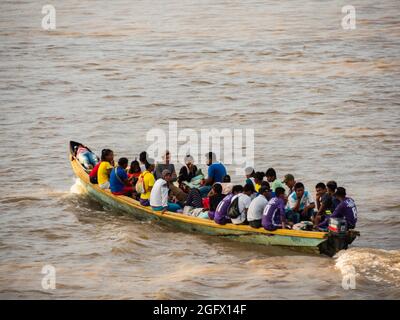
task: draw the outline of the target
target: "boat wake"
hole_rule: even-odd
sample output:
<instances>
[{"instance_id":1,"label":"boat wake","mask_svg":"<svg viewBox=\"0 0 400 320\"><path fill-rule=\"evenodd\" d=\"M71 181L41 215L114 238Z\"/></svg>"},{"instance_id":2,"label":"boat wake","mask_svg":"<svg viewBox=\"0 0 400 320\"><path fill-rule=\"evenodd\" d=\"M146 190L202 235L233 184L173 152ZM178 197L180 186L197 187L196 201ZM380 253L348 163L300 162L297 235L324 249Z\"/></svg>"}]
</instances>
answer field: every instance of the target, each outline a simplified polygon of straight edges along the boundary
<instances>
[{"instance_id":1,"label":"boat wake","mask_svg":"<svg viewBox=\"0 0 400 320\"><path fill-rule=\"evenodd\" d=\"M335 257L336 261L335 267L341 271L343 277L350 275L350 273L355 273L357 280L371 282L377 284L400 288L400 250L388 250L365 248L351 248L351 249L339 252Z\"/></svg>"},{"instance_id":2,"label":"boat wake","mask_svg":"<svg viewBox=\"0 0 400 320\"><path fill-rule=\"evenodd\" d=\"M80 179L78 178L76 178L75 181L75 183L71 186L70 191L71 194L77 194L79 195L84 194L86 193L85 188L82 183Z\"/></svg>"}]
</instances>

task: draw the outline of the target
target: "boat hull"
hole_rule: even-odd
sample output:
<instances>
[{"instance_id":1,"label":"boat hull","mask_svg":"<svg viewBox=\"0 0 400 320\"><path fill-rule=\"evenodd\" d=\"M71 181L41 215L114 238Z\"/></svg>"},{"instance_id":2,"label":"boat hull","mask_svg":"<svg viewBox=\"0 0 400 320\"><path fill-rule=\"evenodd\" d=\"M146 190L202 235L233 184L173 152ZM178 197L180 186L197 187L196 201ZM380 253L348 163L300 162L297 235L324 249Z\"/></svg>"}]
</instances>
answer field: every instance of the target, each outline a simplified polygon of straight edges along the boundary
<instances>
[{"instance_id":1,"label":"boat hull","mask_svg":"<svg viewBox=\"0 0 400 320\"><path fill-rule=\"evenodd\" d=\"M186 231L193 232L230 239L251 244L292 247L301 248L314 252L319 250L319 246L327 240L328 234L323 232L316 232L289 230L285 230L267 231L262 228L254 229L249 226L228 224L224 225L219 225L210 220L193 217L177 213L168 212L163 214L148 207L141 206L138 201L128 197L122 196L115 196L108 190L102 190L98 185L90 183L89 177L87 173L71 151L70 158L72 168L76 176L80 181L85 193L97 201L111 208L128 213L140 219L148 219L158 221L166 225Z\"/></svg>"}]
</instances>

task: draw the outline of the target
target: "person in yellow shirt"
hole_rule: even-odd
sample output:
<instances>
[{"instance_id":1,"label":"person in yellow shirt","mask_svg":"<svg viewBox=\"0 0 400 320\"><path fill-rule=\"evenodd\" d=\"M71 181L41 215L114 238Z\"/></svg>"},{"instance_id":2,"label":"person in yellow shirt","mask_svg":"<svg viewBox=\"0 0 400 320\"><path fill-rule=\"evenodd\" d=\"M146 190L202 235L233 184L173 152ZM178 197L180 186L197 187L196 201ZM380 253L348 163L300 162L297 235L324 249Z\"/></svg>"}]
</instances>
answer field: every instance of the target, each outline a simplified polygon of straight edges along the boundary
<instances>
[{"instance_id":1,"label":"person in yellow shirt","mask_svg":"<svg viewBox=\"0 0 400 320\"><path fill-rule=\"evenodd\" d=\"M154 186L155 182L155 178L153 174L155 166L154 164L154 160L150 159L148 159L145 164L145 171L141 173L138 180L139 182L142 178L145 191L145 193L140 194L140 204L144 206L149 206L150 204L150 196L153 185Z\"/></svg>"},{"instance_id":2,"label":"person in yellow shirt","mask_svg":"<svg viewBox=\"0 0 400 320\"><path fill-rule=\"evenodd\" d=\"M112 150L108 149L104 149L102 152L101 158L101 162L97 173L98 183L101 189L107 189L110 187L109 180L110 174L114 164L114 155Z\"/></svg>"}]
</instances>

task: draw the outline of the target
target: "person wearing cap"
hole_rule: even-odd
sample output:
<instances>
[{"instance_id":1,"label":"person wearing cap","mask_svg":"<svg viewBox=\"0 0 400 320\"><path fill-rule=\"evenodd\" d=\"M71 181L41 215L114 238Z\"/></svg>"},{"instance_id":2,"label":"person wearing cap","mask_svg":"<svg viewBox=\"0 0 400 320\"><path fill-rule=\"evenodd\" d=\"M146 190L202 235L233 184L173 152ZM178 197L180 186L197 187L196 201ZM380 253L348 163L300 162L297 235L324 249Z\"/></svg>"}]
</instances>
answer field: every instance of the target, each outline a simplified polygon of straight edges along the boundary
<instances>
[{"instance_id":1,"label":"person wearing cap","mask_svg":"<svg viewBox=\"0 0 400 320\"><path fill-rule=\"evenodd\" d=\"M288 192L289 196L294 190L294 187L296 183L294 176L291 174L286 174L284 178L283 182L288 188Z\"/></svg>"},{"instance_id":2,"label":"person wearing cap","mask_svg":"<svg viewBox=\"0 0 400 320\"><path fill-rule=\"evenodd\" d=\"M246 167L244 171L246 179L245 184L251 183L254 184L254 181L255 171L253 167Z\"/></svg>"},{"instance_id":3,"label":"person wearing cap","mask_svg":"<svg viewBox=\"0 0 400 320\"><path fill-rule=\"evenodd\" d=\"M141 205L145 206L149 206L150 205L150 201L149 201L151 193L151 191L155 183L155 179L153 174L154 168L154 160L150 158L147 158L145 164L145 169L140 175L137 183L141 183L142 181L144 188L145 192L141 194L140 193L140 198L139 200Z\"/></svg>"},{"instance_id":4,"label":"person wearing cap","mask_svg":"<svg viewBox=\"0 0 400 320\"><path fill-rule=\"evenodd\" d=\"M321 229L326 229L329 224L329 220L332 218L342 218L346 220L348 229L354 229L356 226L358 213L356 205L354 200L346 195L346 189L342 187L338 187L334 195L341 202L336 208L334 212L328 217L330 218L325 220L317 226Z\"/></svg>"},{"instance_id":5,"label":"person wearing cap","mask_svg":"<svg viewBox=\"0 0 400 320\"><path fill-rule=\"evenodd\" d=\"M162 174L163 170L167 169L168 170L171 172L172 181L176 181L177 178L174 164L170 163L170 154L169 150L166 150L162 157L163 161L164 162L157 163L155 169L154 175L156 180L160 178L162 178Z\"/></svg>"},{"instance_id":6,"label":"person wearing cap","mask_svg":"<svg viewBox=\"0 0 400 320\"><path fill-rule=\"evenodd\" d=\"M178 178L178 181L180 185L184 182L189 182L195 177L198 170L196 165L194 165L194 158L190 155L186 155L184 159L185 164L180 170Z\"/></svg>"},{"instance_id":7,"label":"person wearing cap","mask_svg":"<svg viewBox=\"0 0 400 320\"><path fill-rule=\"evenodd\" d=\"M265 186L262 186L259 190L259 195L253 200L251 202L247 212L247 219L249 223L250 226L254 228L260 228L262 225L262 220L263 212L265 208L268 203L268 199L272 198L271 197L271 192L269 188Z\"/></svg>"},{"instance_id":8,"label":"person wearing cap","mask_svg":"<svg viewBox=\"0 0 400 320\"><path fill-rule=\"evenodd\" d=\"M169 197L169 192L168 183L172 181L172 174L168 169L164 169L161 174L163 176L157 180L152 188L150 198L150 205L154 211L160 211L163 213L167 211L176 212L182 208L178 204L174 203L168 201Z\"/></svg>"}]
</instances>

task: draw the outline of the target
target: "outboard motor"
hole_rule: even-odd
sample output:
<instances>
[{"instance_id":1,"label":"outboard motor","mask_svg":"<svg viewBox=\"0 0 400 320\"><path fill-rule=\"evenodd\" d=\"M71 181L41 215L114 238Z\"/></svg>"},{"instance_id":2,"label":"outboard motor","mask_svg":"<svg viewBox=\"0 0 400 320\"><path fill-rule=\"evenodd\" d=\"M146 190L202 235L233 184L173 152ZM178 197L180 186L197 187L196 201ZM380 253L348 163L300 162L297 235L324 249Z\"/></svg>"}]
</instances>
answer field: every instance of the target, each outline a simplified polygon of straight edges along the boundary
<instances>
[{"instance_id":1,"label":"outboard motor","mask_svg":"<svg viewBox=\"0 0 400 320\"><path fill-rule=\"evenodd\" d=\"M329 221L328 231L329 235L327 241L323 243L320 247L320 252L329 256L333 256L339 251L348 248L349 241L348 240L348 232L347 223L345 219L339 218L330 218Z\"/></svg>"},{"instance_id":2,"label":"outboard motor","mask_svg":"<svg viewBox=\"0 0 400 320\"><path fill-rule=\"evenodd\" d=\"M342 218L330 218L328 229L330 232L339 235L346 235L346 233L348 229L346 220Z\"/></svg>"}]
</instances>

